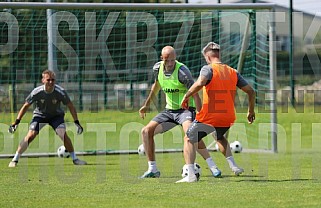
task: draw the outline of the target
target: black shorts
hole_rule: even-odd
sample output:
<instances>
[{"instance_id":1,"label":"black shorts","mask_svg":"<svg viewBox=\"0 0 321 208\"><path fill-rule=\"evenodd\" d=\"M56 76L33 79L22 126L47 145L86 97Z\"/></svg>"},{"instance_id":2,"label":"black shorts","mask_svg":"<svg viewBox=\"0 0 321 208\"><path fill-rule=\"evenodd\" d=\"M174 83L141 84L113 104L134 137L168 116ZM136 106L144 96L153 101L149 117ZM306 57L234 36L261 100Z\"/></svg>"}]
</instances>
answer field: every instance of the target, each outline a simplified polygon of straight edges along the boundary
<instances>
[{"instance_id":1,"label":"black shorts","mask_svg":"<svg viewBox=\"0 0 321 208\"><path fill-rule=\"evenodd\" d=\"M66 129L65 124L64 117L62 114L61 116L57 116L50 118L34 117L32 119L30 123L29 130L37 131L38 132L47 124L49 124L55 131L57 127Z\"/></svg>"},{"instance_id":2,"label":"black shorts","mask_svg":"<svg viewBox=\"0 0 321 208\"><path fill-rule=\"evenodd\" d=\"M187 136L192 143L196 143L209 134L213 132L216 132L216 136L217 140L220 140L224 138L224 134L228 131L230 127L213 127L213 126L202 123L196 120L194 120L191 125L188 129L186 133Z\"/></svg>"}]
</instances>

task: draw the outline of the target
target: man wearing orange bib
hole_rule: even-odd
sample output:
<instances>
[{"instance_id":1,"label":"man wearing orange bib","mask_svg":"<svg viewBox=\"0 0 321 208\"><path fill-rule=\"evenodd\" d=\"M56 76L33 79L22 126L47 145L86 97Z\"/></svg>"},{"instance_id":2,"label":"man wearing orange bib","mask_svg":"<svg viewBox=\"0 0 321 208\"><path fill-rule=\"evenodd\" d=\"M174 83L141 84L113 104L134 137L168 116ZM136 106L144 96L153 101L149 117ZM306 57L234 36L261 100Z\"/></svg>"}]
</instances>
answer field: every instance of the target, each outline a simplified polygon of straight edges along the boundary
<instances>
[{"instance_id":1,"label":"man wearing orange bib","mask_svg":"<svg viewBox=\"0 0 321 208\"><path fill-rule=\"evenodd\" d=\"M255 104L255 92L245 79L234 69L225 64L221 63L220 58L220 46L214 42L210 42L202 50L203 55L208 65L203 66L198 79L189 89L182 101L181 105L184 109L188 108L188 103L191 96L192 96L202 89L203 89L203 104L201 110L196 114L196 118L187 131L184 139L187 140L184 144L184 156L188 169L188 176L176 182L197 182L193 166L195 159L195 145L207 135L213 132L216 132L216 139L221 152L224 154L231 169L235 175L241 174L244 170L236 165L230 149L229 143L224 135L233 124L236 118L234 105L234 101L237 87L248 94L248 108L247 119L250 124L254 122L255 118L254 106Z\"/></svg>"}]
</instances>

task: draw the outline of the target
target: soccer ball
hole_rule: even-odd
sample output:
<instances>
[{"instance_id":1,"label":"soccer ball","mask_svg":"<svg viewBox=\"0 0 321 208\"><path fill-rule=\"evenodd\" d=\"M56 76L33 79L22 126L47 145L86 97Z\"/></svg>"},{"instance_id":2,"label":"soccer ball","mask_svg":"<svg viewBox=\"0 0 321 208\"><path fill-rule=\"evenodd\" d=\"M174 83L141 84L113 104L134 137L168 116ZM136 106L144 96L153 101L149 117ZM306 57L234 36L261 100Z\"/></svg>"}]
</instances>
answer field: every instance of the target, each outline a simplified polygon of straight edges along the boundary
<instances>
[{"instance_id":1,"label":"soccer ball","mask_svg":"<svg viewBox=\"0 0 321 208\"><path fill-rule=\"evenodd\" d=\"M238 153L242 152L242 145L239 141L235 141L231 143L230 146L232 152L234 153Z\"/></svg>"},{"instance_id":2,"label":"soccer ball","mask_svg":"<svg viewBox=\"0 0 321 208\"><path fill-rule=\"evenodd\" d=\"M65 146L60 146L57 150L58 157L63 158L69 158L70 157L70 153L66 150Z\"/></svg>"},{"instance_id":3,"label":"soccer ball","mask_svg":"<svg viewBox=\"0 0 321 208\"><path fill-rule=\"evenodd\" d=\"M145 155L145 151L144 146L142 143L138 148L138 154L141 155Z\"/></svg>"},{"instance_id":4,"label":"soccer ball","mask_svg":"<svg viewBox=\"0 0 321 208\"><path fill-rule=\"evenodd\" d=\"M195 174L197 178L197 180L199 180L201 173L201 168L199 164L198 163L194 163L194 168ZM182 169L182 173L181 174L183 178L187 176L188 176L188 169L186 164L185 164Z\"/></svg>"}]
</instances>

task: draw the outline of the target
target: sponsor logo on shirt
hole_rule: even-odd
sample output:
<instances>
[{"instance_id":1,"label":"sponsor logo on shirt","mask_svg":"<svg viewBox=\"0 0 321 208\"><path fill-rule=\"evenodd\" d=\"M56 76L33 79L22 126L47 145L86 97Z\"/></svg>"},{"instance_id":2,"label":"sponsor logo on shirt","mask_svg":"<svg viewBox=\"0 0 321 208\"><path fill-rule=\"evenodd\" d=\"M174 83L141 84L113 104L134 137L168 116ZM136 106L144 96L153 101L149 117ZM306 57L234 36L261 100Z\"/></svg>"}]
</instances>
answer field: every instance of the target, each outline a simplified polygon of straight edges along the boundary
<instances>
[{"instance_id":1,"label":"sponsor logo on shirt","mask_svg":"<svg viewBox=\"0 0 321 208\"><path fill-rule=\"evenodd\" d=\"M165 88L162 90L166 93L175 93L179 92L179 89L175 89Z\"/></svg>"}]
</instances>

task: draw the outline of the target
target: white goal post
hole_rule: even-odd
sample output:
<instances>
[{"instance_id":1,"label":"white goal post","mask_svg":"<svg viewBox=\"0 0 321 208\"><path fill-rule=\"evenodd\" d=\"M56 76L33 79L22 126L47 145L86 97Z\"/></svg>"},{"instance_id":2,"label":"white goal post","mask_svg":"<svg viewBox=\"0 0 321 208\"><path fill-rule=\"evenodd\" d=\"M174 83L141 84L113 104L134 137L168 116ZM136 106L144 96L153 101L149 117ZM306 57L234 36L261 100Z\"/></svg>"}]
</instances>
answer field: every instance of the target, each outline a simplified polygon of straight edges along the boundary
<instances>
[{"instance_id":1,"label":"white goal post","mask_svg":"<svg viewBox=\"0 0 321 208\"><path fill-rule=\"evenodd\" d=\"M51 19L48 23L52 24L52 21L68 21L76 16L71 11L77 10L83 12L84 21L90 21L89 14L100 11L107 11L106 21L99 30L106 30L98 34L94 33L95 36L106 35L110 32L107 20L115 24L122 17L122 23L127 24L124 30L128 33L124 44L128 49L125 69L119 73L118 67L112 60L120 57L113 57L117 51L104 46L115 53L96 53L93 48L94 55L103 57L101 62L104 66L99 68L94 66L95 70L81 71L81 67L77 66L72 67L76 73L85 74L89 79L79 81L79 90L73 95L80 98L79 103L85 102L83 94L78 95L82 89L88 88L95 90L90 84L98 77L104 77L110 75L111 79L117 77L124 76L130 87L134 86L136 77L130 77L128 73L140 73L136 54L143 53L147 56L155 54L159 55L155 48L160 46L155 43L162 38L159 34L173 34L172 43L177 49L179 56L195 50L195 58L189 67L196 68L203 63L199 55L203 46L217 36L217 40L223 49L223 59L229 64L230 60L235 60L234 67L242 73L248 73L249 77L259 84L256 90L262 94L258 103L268 108L270 118L264 124L270 124L269 135L269 149L276 154L277 150L277 134L276 73L276 60L275 29L274 10L275 4L267 3L204 4L156 4L152 3L148 4L94 3L51 3L21 2L0 2L0 8L5 14L9 10L44 10L63 11L57 19ZM264 30L262 34L256 33L254 38L250 32L251 22L248 15L244 15L243 11L264 13L261 24L257 22L257 31ZM55 31L48 24L48 39L59 48L70 48L67 41L60 37L65 45L56 43L57 39L55 32L59 32L58 25ZM142 33L141 38L151 38L146 41L138 40L137 35L129 32L137 32L137 28L131 29L132 25L137 26L139 21L144 23L142 27L156 29L156 32ZM171 24L179 22L178 30L174 34L164 29L164 33L160 33L160 29L154 24L159 24L158 18L163 18L160 22ZM98 92L97 95L103 103L98 103L97 106L106 105L106 100L116 96L112 89L111 92ZM94 87L105 89L112 85L105 80L95 83ZM262 60L251 59L249 47L254 47L254 52L263 56ZM255 62L265 66L262 72L257 72L259 66L245 66L246 61ZM223 23L218 29L214 26L216 18L214 13L218 11ZM48 47L48 63L52 64L55 60L50 59L55 56L53 47ZM238 13L245 21L241 23L239 19L235 19L234 13ZM74 21L75 25L67 25L79 30L80 22ZM262 41L250 46L250 38ZM129 100L132 104L134 100L141 98L132 94ZM198 31L193 31L192 25L201 24ZM102 68L108 68L104 65L109 65L112 70L98 71ZM195 32L195 40L186 40L191 37L192 32ZM147 60L147 65L156 61L157 59ZM5 22L6 15L2 15L0 21ZM159 17L155 17L158 11L164 12ZM139 50L131 48L127 46L137 46ZM192 56L186 56L186 60L190 61ZM64 20L62 15L67 15L68 19ZM68 53L63 51L62 55L68 56ZM228 22L227 26L223 24L224 20ZM129 57L132 50L135 54ZM212 34L218 30L220 34ZM115 40L116 47L120 43ZM1 49L8 46L0 45ZM129 18L134 18L136 22L130 20ZM82 47L78 42L76 47ZM193 41L197 42L194 48ZM109 15L110 10L114 14ZM239 102L245 102L240 98ZM83 52L85 55L92 54ZM73 60L67 63L74 63ZM52 12L48 12L49 17ZM96 14L91 16L96 18ZM239 27L234 27L235 23ZM98 41L96 37L92 39ZM187 19L191 17L196 19Z\"/></svg>"}]
</instances>

